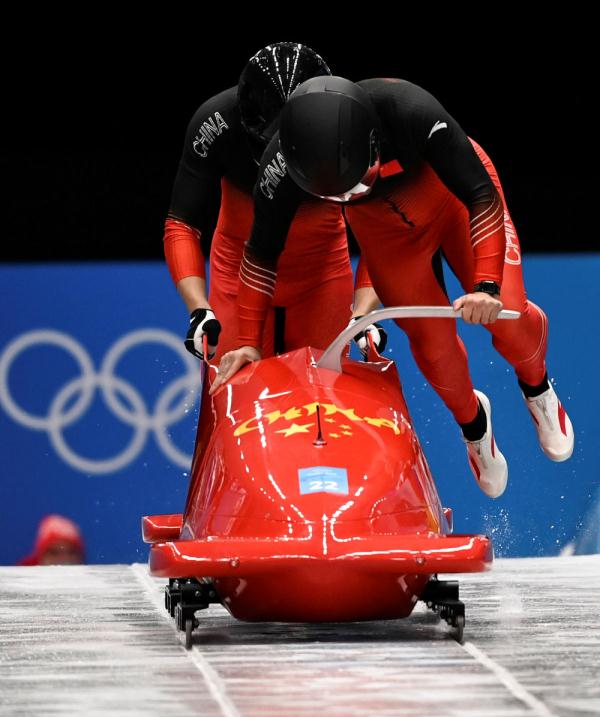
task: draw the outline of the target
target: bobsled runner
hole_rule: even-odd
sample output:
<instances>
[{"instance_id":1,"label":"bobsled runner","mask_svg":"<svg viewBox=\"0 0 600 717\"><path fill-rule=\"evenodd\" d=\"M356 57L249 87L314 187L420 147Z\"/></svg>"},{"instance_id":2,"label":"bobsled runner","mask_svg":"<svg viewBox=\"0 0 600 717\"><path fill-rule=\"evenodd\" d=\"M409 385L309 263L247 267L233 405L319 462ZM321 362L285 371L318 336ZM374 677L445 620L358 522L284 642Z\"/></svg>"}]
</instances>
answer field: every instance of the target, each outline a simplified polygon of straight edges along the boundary
<instances>
[{"instance_id":1,"label":"bobsled runner","mask_svg":"<svg viewBox=\"0 0 600 717\"><path fill-rule=\"evenodd\" d=\"M340 334L325 352L307 348L248 364L210 398L206 390L211 376L205 380L189 490L183 514L146 516L142 519L143 539L151 544L149 562L151 575L170 579L165 591L165 604L191 647L192 632L199 624L197 613L211 603L221 603L237 619L250 621L322 622L407 618L419 599L424 601L452 626L456 639L462 640L465 616L456 581L439 580L436 574L486 571L494 560L491 540L483 535L452 535L452 511L442 506L410 417L394 362L372 352L367 363L349 359L345 350L351 337L374 320L410 316L458 317L449 307L393 307L370 313ZM503 318L513 318L514 312L502 312Z\"/></svg>"}]
</instances>

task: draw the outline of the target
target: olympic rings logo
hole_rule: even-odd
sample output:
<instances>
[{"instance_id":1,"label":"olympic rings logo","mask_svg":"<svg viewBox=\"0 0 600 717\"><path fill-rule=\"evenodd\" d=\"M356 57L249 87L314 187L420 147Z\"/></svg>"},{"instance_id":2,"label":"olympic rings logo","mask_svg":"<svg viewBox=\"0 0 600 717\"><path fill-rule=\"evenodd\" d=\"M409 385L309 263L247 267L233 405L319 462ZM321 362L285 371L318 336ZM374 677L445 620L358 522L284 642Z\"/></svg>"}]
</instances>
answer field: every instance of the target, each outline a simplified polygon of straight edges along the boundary
<instances>
[{"instance_id":1,"label":"olympic rings logo","mask_svg":"<svg viewBox=\"0 0 600 717\"><path fill-rule=\"evenodd\" d=\"M179 337L162 329L142 329L126 334L113 345L104 358L99 371L95 371L91 357L83 346L69 335L55 330L36 330L21 335L8 344L0 356L0 406L18 423L32 430L45 431L58 455L70 466L84 473L105 474L116 472L133 462L144 448L148 434L153 431L157 443L167 458L179 467L190 468L192 458L178 449L171 441L167 431L170 426L184 418L196 403L202 379L201 370L196 359L186 351ZM10 370L14 362L23 351L42 345L52 345L61 348L74 358L82 374L63 386L54 397L45 416L35 415L24 410L14 399L9 387ZM78 455L67 443L62 431L80 419L92 404L96 389L100 390L105 403L115 416L134 430L128 445L119 453L110 459L95 460ZM151 413L139 391L127 381L116 375L117 366L124 354L132 348L145 343L159 343L174 351L184 362L186 372L167 386L159 396ZM171 408L172 402L180 393L183 397Z\"/></svg>"}]
</instances>

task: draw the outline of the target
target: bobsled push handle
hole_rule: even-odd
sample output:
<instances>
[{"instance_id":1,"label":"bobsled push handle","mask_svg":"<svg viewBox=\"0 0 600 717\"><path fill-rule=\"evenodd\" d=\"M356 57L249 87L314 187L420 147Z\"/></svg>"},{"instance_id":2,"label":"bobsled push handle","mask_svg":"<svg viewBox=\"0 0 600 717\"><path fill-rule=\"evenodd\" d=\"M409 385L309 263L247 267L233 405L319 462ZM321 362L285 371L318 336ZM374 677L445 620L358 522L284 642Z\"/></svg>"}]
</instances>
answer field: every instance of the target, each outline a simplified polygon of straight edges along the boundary
<instances>
[{"instance_id":1,"label":"bobsled push handle","mask_svg":"<svg viewBox=\"0 0 600 717\"><path fill-rule=\"evenodd\" d=\"M371 323L388 319L431 318L461 318L462 310L455 311L451 306L422 306L398 307L388 307L373 311L357 320L350 326L343 330L329 346L317 363L318 367L341 372L341 357L343 350L356 334L363 330ZM498 319L518 319L520 315L519 311L503 310L498 314Z\"/></svg>"}]
</instances>

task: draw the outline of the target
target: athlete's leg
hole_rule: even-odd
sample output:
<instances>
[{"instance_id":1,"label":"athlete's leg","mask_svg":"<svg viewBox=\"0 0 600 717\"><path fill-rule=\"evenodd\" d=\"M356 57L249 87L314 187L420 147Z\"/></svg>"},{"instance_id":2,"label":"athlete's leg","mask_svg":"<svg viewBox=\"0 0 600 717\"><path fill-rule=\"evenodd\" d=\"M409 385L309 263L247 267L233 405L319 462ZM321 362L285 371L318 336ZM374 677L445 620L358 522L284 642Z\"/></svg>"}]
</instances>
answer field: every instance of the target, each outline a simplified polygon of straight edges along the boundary
<instances>
[{"instance_id":1,"label":"athlete's leg","mask_svg":"<svg viewBox=\"0 0 600 717\"><path fill-rule=\"evenodd\" d=\"M498 190L504 204L504 215L506 238L506 249L501 298L505 308L519 311L521 315L517 321L499 321L485 327L491 332L494 347L514 368L528 409L532 416L541 446L546 455L555 461L565 460L571 456L574 444L574 434L572 425L553 388L548 382L545 357L547 348L548 320L541 308L527 298L522 276L521 251L518 236L506 205L502 188L495 168L483 149L473 142L474 147ZM462 206L455 208L454 226L446 232L443 247L449 263L467 291L473 291L473 256L470 245L469 229L467 212Z\"/></svg>"},{"instance_id":2,"label":"athlete's leg","mask_svg":"<svg viewBox=\"0 0 600 717\"><path fill-rule=\"evenodd\" d=\"M508 472L504 457L495 444L491 423L491 411L488 399L482 394L476 396L471 382L465 348L457 333L455 320L439 319L408 319L395 322L408 334L411 350L420 369L461 426L465 440L471 468L482 490L490 497L500 496L506 487ZM385 207L374 202L346 213L365 257L374 288L384 305L449 305L440 269L439 248L444 227L441 210L436 213L433 221L418 229L414 227L408 230L398 222L405 220L394 211L385 213Z\"/></svg>"},{"instance_id":3,"label":"athlete's leg","mask_svg":"<svg viewBox=\"0 0 600 717\"><path fill-rule=\"evenodd\" d=\"M397 325L407 334L412 354L421 371L452 413L459 425L469 423L477 416L478 406L469 372L467 354L463 343L456 331L456 324L455 320L439 319L408 319L396 321ZM405 278L396 284L392 291L385 291L385 305L449 305L448 299L433 270L434 257L423 257L421 262L404 261ZM382 296L376 285L377 295Z\"/></svg>"},{"instance_id":4,"label":"athlete's leg","mask_svg":"<svg viewBox=\"0 0 600 717\"><path fill-rule=\"evenodd\" d=\"M348 325L351 315L353 292L353 274L348 264L348 271L317 286L309 288L286 306L285 333L285 351L293 350L304 346L325 349L338 334Z\"/></svg>"},{"instance_id":5,"label":"athlete's leg","mask_svg":"<svg viewBox=\"0 0 600 717\"><path fill-rule=\"evenodd\" d=\"M450 305L437 268L439 239L436 231L429 228L407 231L401 218L379 201L348 209L346 213L367 264L373 286L384 306L405 305ZM395 321L408 336L412 353L420 369L460 424L471 422L478 414L478 405L470 378L465 348L456 331L456 321L447 319L410 319Z\"/></svg>"},{"instance_id":6,"label":"athlete's leg","mask_svg":"<svg viewBox=\"0 0 600 717\"><path fill-rule=\"evenodd\" d=\"M514 367L517 377L526 384L535 386L542 382L546 374L545 358L546 354L548 327L547 317L537 305L527 299L522 273L521 250L517 233L505 203L503 191L496 171L491 161L479 145L473 142L474 147L498 190L504 204L504 219L507 242L501 296L504 308L521 312L521 317L515 321L498 321L485 327L492 333L493 346ZM454 199L448 211L453 215L444 234L442 248L450 266L459 279L465 291L469 292L473 290L474 260L470 243L469 220L467 210Z\"/></svg>"}]
</instances>

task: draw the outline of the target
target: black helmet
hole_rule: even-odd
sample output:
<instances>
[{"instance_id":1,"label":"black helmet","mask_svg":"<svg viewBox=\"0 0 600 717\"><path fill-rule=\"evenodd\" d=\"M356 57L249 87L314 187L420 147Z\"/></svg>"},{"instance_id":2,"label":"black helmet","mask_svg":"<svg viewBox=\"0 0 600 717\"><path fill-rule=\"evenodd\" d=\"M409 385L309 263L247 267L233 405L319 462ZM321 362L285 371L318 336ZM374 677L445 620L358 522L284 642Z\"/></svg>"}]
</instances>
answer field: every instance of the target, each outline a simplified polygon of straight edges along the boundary
<instances>
[{"instance_id":1,"label":"black helmet","mask_svg":"<svg viewBox=\"0 0 600 717\"><path fill-rule=\"evenodd\" d=\"M307 46L299 43L281 42L265 47L251 58L242 72L238 85L238 100L242 124L252 140L263 148L276 132L278 115L290 95L299 84L312 77L331 74L328 67L320 56Z\"/></svg>"},{"instance_id":2,"label":"black helmet","mask_svg":"<svg viewBox=\"0 0 600 717\"><path fill-rule=\"evenodd\" d=\"M331 76L309 79L296 89L282 111L280 119L280 145L289 175L302 189L316 196L337 201L349 201L368 194L378 175L379 165L379 121L374 107L367 93L359 86L343 78Z\"/></svg>"}]
</instances>

